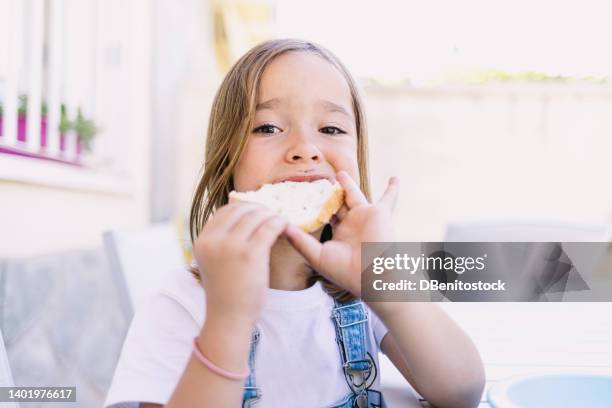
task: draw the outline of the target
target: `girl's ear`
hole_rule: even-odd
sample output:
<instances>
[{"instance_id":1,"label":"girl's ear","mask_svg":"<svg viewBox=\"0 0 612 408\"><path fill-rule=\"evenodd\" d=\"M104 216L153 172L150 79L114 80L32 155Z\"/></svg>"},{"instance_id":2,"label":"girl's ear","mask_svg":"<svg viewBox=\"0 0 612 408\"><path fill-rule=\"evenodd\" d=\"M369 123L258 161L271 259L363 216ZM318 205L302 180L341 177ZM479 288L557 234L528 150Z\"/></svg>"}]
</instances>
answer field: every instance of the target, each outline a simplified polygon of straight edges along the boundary
<instances>
[{"instance_id":1,"label":"girl's ear","mask_svg":"<svg viewBox=\"0 0 612 408\"><path fill-rule=\"evenodd\" d=\"M331 223L330 225L329 223L325 225L321 234L320 241L320 243L323 243L329 240L331 240L333 235L332 230Z\"/></svg>"}]
</instances>

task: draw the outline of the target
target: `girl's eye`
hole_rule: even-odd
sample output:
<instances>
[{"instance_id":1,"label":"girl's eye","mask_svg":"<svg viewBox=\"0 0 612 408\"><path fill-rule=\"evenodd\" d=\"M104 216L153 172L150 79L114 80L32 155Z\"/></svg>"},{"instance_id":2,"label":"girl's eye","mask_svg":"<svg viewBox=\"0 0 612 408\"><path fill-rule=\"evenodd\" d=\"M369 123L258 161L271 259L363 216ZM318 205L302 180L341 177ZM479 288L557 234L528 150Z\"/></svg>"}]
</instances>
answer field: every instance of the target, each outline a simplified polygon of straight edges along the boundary
<instances>
[{"instance_id":1,"label":"girl's eye","mask_svg":"<svg viewBox=\"0 0 612 408\"><path fill-rule=\"evenodd\" d=\"M276 126L269 124L265 124L255 128L252 133L269 133L267 134L277 133L281 132L281 129L280 129Z\"/></svg>"},{"instance_id":2,"label":"girl's eye","mask_svg":"<svg viewBox=\"0 0 612 408\"><path fill-rule=\"evenodd\" d=\"M337 127L333 126L328 126L320 129L321 132L327 134L336 135L341 134L345 134L346 132L342 130Z\"/></svg>"}]
</instances>

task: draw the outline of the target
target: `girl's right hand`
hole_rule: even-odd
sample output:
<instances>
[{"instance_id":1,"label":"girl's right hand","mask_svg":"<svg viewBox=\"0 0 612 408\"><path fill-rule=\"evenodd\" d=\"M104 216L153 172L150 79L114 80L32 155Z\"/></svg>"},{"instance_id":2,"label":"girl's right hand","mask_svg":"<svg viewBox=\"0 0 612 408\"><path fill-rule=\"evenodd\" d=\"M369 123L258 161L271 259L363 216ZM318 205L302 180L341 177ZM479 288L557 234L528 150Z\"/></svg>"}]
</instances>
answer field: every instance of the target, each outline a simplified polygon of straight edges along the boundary
<instances>
[{"instance_id":1,"label":"girl's right hand","mask_svg":"<svg viewBox=\"0 0 612 408\"><path fill-rule=\"evenodd\" d=\"M287 221L261 205L247 202L235 202L219 208L207 222L199 234L193 245L193 253L198 264L203 286L206 290L206 299L207 315L221 316L225 319L242 320L252 325L258 317L262 307L266 290L269 285L269 265L271 248L287 226Z\"/></svg>"}]
</instances>

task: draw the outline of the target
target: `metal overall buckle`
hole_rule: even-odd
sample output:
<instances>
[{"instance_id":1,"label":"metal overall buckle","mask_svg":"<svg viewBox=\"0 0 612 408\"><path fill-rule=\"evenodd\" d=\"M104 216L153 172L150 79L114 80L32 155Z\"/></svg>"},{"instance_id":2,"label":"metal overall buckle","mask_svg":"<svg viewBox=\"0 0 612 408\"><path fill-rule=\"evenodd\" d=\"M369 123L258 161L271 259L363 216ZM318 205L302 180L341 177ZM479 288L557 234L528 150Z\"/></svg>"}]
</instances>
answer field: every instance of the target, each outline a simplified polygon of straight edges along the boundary
<instances>
[{"instance_id":1,"label":"metal overall buckle","mask_svg":"<svg viewBox=\"0 0 612 408\"><path fill-rule=\"evenodd\" d=\"M356 360L349 362L345 363L344 368L346 375L350 380L349 385L353 392L358 393L372 384L366 384L371 377L373 364L370 359L364 359L362 360ZM367 368L360 370L353 369L350 367L350 363L367 363Z\"/></svg>"},{"instance_id":2,"label":"metal overall buckle","mask_svg":"<svg viewBox=\"0 0 612 408\"><path fill-rule=\"evenodd\" d=\"M356 396L353 408L368 408L369 403L368 400L368 395L367 390L363 390L361 393Z\"/></svg>"},{"instance_id":3,"label":"metal overall buckle","mask_svg":"<svg viewBox=\"0 0 612 408\"><path fill-rule=\"evenodd\" d=\"M367 363L367 367L363 370L357 370L351 369L349 363L345 363L344 368L347 379L349 379L348 384L352 391L356 396L354 406L354 408L364 408L368 407L368 390L373 383L377 375L376 366L373 362L371 355L368 352L368 358L366 359L352 361L352 363Z\"/></svg>"}]
</instances>

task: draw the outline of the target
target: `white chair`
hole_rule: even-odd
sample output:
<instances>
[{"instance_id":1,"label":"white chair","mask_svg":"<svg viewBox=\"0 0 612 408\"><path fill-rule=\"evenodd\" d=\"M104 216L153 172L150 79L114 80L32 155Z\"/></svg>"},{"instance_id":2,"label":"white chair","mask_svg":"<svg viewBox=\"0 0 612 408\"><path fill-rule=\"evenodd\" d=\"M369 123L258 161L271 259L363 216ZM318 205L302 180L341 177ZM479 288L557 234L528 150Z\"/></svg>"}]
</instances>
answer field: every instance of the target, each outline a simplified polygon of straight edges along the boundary
<instances>
[{"instance_id":1,"label":"white chair","mask_svg":"<svg viewBox=\"0 0 612 408\"><path fill-rule=\"evenodd\" d=\"M12 375L9 363L1 330L0 331L0 387L10 387L14 386ZM15 403L5 403L0 404L2 407L13 408L17 408L19 404Z\"/></svg>"},{"instance_id":2,"label":"white chair","mask_svg":"<svg viewBox=\"0 0 612 408\"><path fill-rule=\"evenodd\" d=\"M169 271L184 269L187 265L182 252L177 231L171 222L152 224L143 228L124 230L106 231L103 235L104 245L108 256L109 266L113 273L118 274L116 282L125 282L125 286L122 290L123 306L130 316L149 291L156 287L162 275Z\"/></svg>"}]
</instances>

